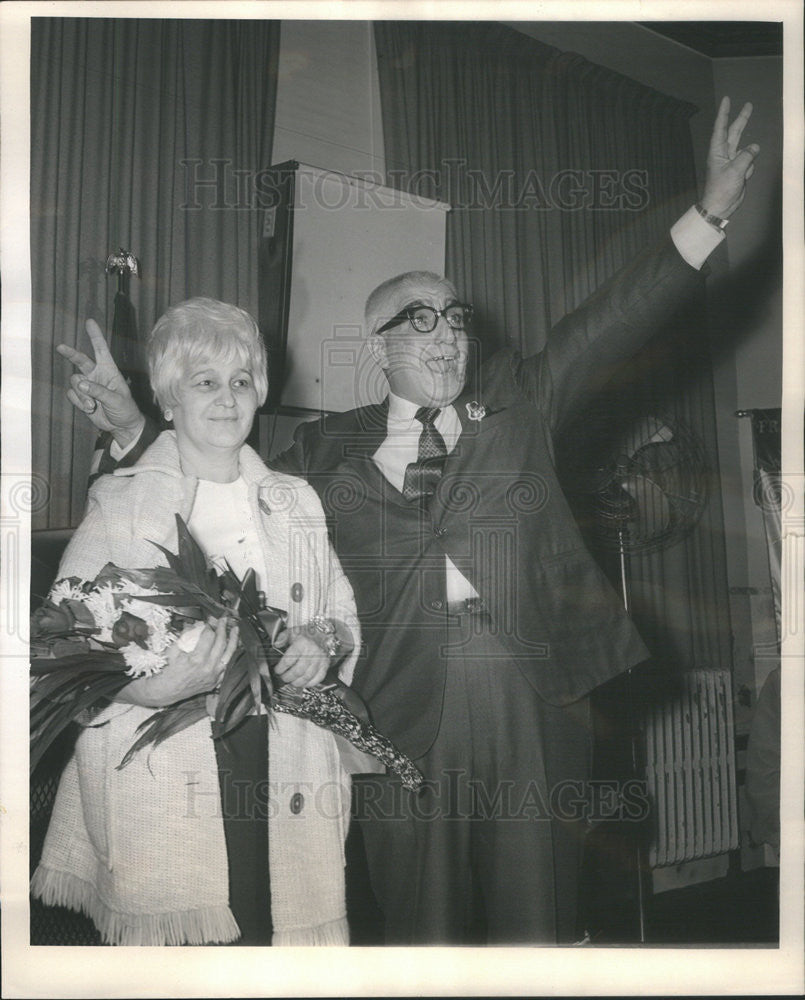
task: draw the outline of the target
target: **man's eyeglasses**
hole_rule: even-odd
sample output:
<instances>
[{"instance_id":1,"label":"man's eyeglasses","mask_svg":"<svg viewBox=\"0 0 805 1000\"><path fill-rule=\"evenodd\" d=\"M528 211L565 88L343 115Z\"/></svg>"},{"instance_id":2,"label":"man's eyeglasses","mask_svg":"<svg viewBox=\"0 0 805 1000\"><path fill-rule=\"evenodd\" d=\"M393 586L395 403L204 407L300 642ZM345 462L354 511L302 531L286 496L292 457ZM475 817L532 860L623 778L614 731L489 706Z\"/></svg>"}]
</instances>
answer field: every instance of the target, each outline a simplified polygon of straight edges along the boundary
<instances>
[{"instance_id":1,"label":"man's eyeglasses","mask_svg":"<svg viewBox=\"0 0 805 1000\"><path fill-rule=\"evenodd\" d=\"M376 331L377 335L401 324L407 320L415 331L421 333L431 332L435 329L439 317L443 316L450 327L456 330L463 330L471 323L473 309L470 304L452 303L442 310L437 310L429 306L423 305L408 306Z\"/></svg>"}]
</instances>

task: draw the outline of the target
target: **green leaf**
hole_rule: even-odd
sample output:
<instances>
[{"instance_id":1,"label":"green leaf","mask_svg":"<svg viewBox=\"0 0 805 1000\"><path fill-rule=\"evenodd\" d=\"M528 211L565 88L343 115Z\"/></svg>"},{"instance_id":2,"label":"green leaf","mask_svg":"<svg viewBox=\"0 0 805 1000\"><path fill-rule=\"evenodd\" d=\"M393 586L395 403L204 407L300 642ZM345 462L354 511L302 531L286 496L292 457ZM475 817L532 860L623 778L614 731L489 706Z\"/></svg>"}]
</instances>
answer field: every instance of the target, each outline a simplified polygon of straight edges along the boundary
<instances>
[{"instance_id":1,"label":"green leaf","mask_svg":"<svg viewBox=\"0 0 805 1000\"><path fill-rule=\"evenodd\" d=\"M189 602L187 594L162 594L158 595L136 595L135 600L165 607L169 607L185 617L197 619L206 617L207 611L206 606L210 603L205 600L203 605L201 601Z\"/></svg>"},{"instance_id":2,"label":"green leaf","mask_svg":"<svg viewBox=\"0 0 805 1000\"><path fill-rule=\"evenodd\" d=\"M217 598L217 576L214 590L210 594L209 589L208 567L205 554L193 537L180 515L175 514L176 521L179 557L185 570L184 574L189 581L197 586L212 598Z\"/></svg>"},{"instance_id":3,"label":"green leaf","mask_svg":"<svg viewBox=\"0 0 805 1000\"><path fill-rule=\"evenodd\" d=\"M186 576L180 557L162 545L152 540L148 541L164 554L170 568L176 575L180 579L186 580Z\"/></svg>"},{"instance_id":4,"label":"green leaf","mask_svg":"<svg viewBox=\"0 0 805 1000\"><path fill-rule=\"evenodd\" d=\"M168 738L190 727L207 716L206 697L201 694L159 710L138 726L137 731L140 735L126 753L116 769L121 770L129 764L137 752L149 746L157 747Z\"/></svg>"},{"instance_id":5,"label":"green leaf","mask_svg":"<svg viewBox=\"0 0 805 1000\"><path fill-rule=\"evenodd\" d=\"M109 562L100 570L92 584L92 588L99 588L108 584L116 584L120 579L120 570L114 563Z\"/></svg>"},{"instance_id":6,"label":"green leaf","mask_svg":"<svg viewBox=\"0 0 805 1000\"><path fill-rule=\"evenodd\" d=\"M213 735L215 739L222 739L231 732L252 713L253 705L253 699L251 691L246 682L241 688L237 696L228 703L226 711L222 711L220 699L213 726Z\"/></svg>"},{"instance_id":7,"label":"green leaf","mask_svg":"<svg viewBox=\"0 0 805 1000\"><path fill-rule=\"evenodd\" d=\"M29 765L29 773L33 773L47 750L61 733L69 726L73 719L72 713L55 711L45 720L42 725L31 730Z\"/></svg>"},{"instance_id":8,"label":"green leaf","mask_svg":"<svg viewBox=\"0 0 805 1000\"><path fill-rule=\"evenodd\" d=\"M170 592L187 592L191 589L186 581L172 568L160 566L150 569L129 569L125 571L125 576L120 579L124 584L129 582L156 589L163 593ZM173 555L165 548L161 550L169 555Z\"/></svg>"},{"instance_id":9,"label":"green leaf","mask_svg":"<svg viewBox=\"0 0 805 1000\"><path fill-rule=\"evenodd\" d=\"M240 595L241 603L239 609L241 615L245 615L252 616L257 614L261 609L259 593L257 588L256 575L254 570L250 568L245 574L240 584Z\"/></svg>"},{"instance_id":10,"label":"green leaf","mask_svg":"<svg viewBox=\"0 0 805 1000\"><path fill-rule=\"evenodd\" d=\"M128 668L122 654L115 650L88 650L55 659L51 658L39 658L32 660L30 666L31 674L37 677L44 677L52 674L56 676L66 671L77 670L124 671Z\"/></svg>"},{"instance_id":11,"label":"green leaf","mask_svg":"<svg viewBox=\"0 0 805 1000\"><path fill-rule=\"evenodd\" d=\"M254 615L252 620L254 625L259 631L265 645L269 647L279 647L281 634L285 628L287 620L287 613L271 607L267 607Z\"/></svg>"},{"instance_id":12,"label":"green leaf","mask_svg":"<svg viewBox=\"0 0 805 1000\"><path fill-rule=\"evenodd\" d=\"M46 639L31 638L29 648L29 654L32 660L56 660L82 652L87 653L91 650L86 636L80 633L72 634L53 634Z\"/></svg>"},{"instance_id":13,"label":"green leaf","mask_svg":"<svg viewBox=\"0 0 805 1000\"><path fill-rule=\"evenodd\" d=\"M154 595L121 595L121 597L131 597L136 600L165 607L169 607L185 617L198 620L205 619L210 615L220 617L228 611L227 607L219 602L213 601L203 594L186 592Z\"/></svg>"},{"instance_id":14,"label":"green leaf","mask_svg":"<svg viewBox=\"0 0 805 1000\"><path fill-rule=\"evenodd\" d=\"M72 677L49 697L35 699L32 691L31 703L30 770L33 771L50 745L73 721L80 721L87 710L98 710L113 700L115 695L130 682L130 677L118 671L97 674L91 673Z\"/></svg>"},{"instance_id":15,"label":"green leaf","mask_svg":"<svg viewBox=\"0 0 805 1000\"><path fill-rule=\"evenodd\" d=\"M248 655L242 648L235 655L226 668L219 691L216 718L219 722L225 719L239 701L244 691L250 694L249 709L254 707L247 666Z\"/></svg>"},{"instance_id":16,"label":"green leaf","mask_svg":"<svg viewBox=\"0 0 805 1000\"><path fill-rule=\"evenodd\" d=\"M260 637L255 629L247 619L239 619L239 637L245 653L244 660L255 705L259 705L261 701L261 676L270 683L269 665L266 656L266 651Z\"/></svg>"},{"instance_id":17,"label":"green leaf","mask_svg":"<svg viewBox=\"0 0 805 1000\"><path fill-rule=\"evenodd\" d=\"M91 629L95 627L96 623L91 613L85 604L79 600L71 599L66 599L62 602L62 606L66 606L72 615L77 626L84 626Z\"/></svg>"},{"instance_id":18,"label":"green leaf","mask_svg":"<svg viewBox=\"0 0 805 1000\"><path fill-rule=\"evenodd\" d=\"M219 575L219 581L222 591L228 591L234 596L239 596L241 589L240 580L227 562L226 567Z\"/></svg>"},{"instance_id":19,"label":"green leaf","mask_svg":"<svg viewBox=\"0 0 805 1000\"><path fill-rule=\"evenodd\" d=\"M84 711L103 706L115 694L131 682L131 678L125 674L116 672L107 674L91 675L79 678L50 695L50 700L68 703L72 705L75 711L76 715Z\"/></svg>"}]
</instances>

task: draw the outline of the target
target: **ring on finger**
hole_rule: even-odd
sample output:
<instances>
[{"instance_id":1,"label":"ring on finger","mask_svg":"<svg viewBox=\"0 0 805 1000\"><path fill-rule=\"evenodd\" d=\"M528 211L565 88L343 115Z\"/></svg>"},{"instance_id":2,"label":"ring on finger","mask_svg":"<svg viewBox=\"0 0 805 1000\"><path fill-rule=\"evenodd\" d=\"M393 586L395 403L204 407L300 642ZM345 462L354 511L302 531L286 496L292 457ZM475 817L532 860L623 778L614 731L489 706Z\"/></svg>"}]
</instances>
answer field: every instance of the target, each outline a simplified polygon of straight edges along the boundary
<instances>
[{"instance_id":1,"label":"ring on finger","mask_svg":"<svg viewBox=\"0 0 805 1000\"><path fill-rule=\"evenodd\" d=\"M88 414L92 414L96 412L97 406L97 401L92 397L86 405L86 411Z\"/></svg>"}]
</instances>

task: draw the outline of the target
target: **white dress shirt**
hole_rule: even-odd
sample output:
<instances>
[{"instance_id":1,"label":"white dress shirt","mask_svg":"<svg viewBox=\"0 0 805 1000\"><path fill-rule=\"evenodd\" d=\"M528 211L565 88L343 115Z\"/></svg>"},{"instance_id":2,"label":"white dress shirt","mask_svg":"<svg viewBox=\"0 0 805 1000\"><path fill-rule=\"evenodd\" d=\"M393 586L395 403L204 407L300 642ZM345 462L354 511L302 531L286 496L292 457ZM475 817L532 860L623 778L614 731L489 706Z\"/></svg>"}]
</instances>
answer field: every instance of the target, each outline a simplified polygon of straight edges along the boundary
<instances>
[{"instance_id":1,"label":"white dress shirt","mask_svg":"<svg viewBox=\"0 0 805 1000\"><path fill-rule=\"evenodd\" d=\"M187 525L188 529L203 550L209 562L217 571L222 572L228 563L240 580L250 568L255 571L257 588L265 590L263 575L264 557L249 501L248 486L240 475L234 482L222 483L199 479L192 510Z\"/></svg>"},{"instance_id":2,"label":"white dress shirt","mask_svg":"<svg viewBox=\"0 0 805 1000\"><path fill-rule=\"evenodd\" d=\"M720 243L725 239L725 232L705 221L692 205L671 228L670 235L679 253L688 264L697 270L701 269L707 258Z\"/></svg>"},{"instance_id":3,"label":"white dress shirt","mask_svg":"<svg viewBox=\"0 0 805 1000\"><path fill-rule=\"evenodd\" d=\"M419 439L424 426L415 417L419 405L389 392L389 407L387 421L387 436L372 458L388 482L402 493L406 465L417 461ZM449 557L445 554L446 574L446 598L448 602L479 596L469 581L458 569ZM448 404L436 417L434 424L444 439L448 455L454 450L461 432L461 424L454 407Z\"/></svg>"},{"instance_id":4,"label":"white dress shirt","mask_svg":"<svg viewBox=\"0 0 805 1000\"><path fill-rule=\"evenodd\" d=\"M418 445L423 426L415 417L420 405L389 392L389 406L387 422L387 437L372 457L383 475L398 491L402 492L406 466L418 459ZM454 450L461 432L460 419L451 405L441 409L433 424L443 437L449 455Z\"/></svg>"}]
</instances>

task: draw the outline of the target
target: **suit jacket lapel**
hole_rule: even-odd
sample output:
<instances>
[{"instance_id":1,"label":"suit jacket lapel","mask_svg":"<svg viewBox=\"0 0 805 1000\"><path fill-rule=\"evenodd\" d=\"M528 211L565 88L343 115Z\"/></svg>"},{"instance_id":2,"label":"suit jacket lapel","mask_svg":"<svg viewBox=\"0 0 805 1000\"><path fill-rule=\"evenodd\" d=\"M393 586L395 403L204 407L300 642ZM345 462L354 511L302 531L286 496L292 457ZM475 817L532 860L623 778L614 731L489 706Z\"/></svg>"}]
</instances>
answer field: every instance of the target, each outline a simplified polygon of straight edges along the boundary
<instances>
[{"instance_id":1,"label":"suit jacket lapel","mask_svg":"<svg viewBox=\"0 0 805 1000\"><path fill-rule=\"evenodd\" d=\"M353 439L343 442L343 456L360 467L362 479L367 488L373 490L390 501L400 506L409 508L410 504L395 487L390 484L374 461L373 456L388 435L388 416L389 402L387 397L382 403L369 406L356 411L356 433Z\"/></svg>"},{"instance_id":2,"label":"suit jacket lapel","mask_svg":"<svg viewBox=\"0 0 805 1000\"><path fill-rule=\"evenodd\" d=\"M348 428L346 432L338 435L345 456L367 458L371 458L387 435L388 397L381 403L365 407L355 411L354 428Z\"/></svg>"},{"instance_id":3,"label":"suit jacket lapel","mask_svg":"<svg viewBox=\"0 0 805 1000\"><path fill-rule=\"evenodd\" d=\"M508 407L504 406L494 407L482 402L478 394L471 392L464 392L453 404L461 423L462 431L459 443L466 437L470 439L475 438L490 426L490 418L494 418L506 411ZM470 410L483 404L484 415L481 419L470 419Z\"/></svg>"}]
</instances>

